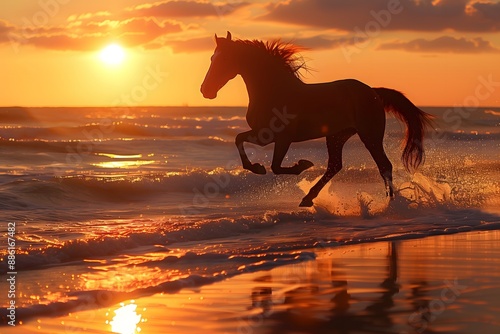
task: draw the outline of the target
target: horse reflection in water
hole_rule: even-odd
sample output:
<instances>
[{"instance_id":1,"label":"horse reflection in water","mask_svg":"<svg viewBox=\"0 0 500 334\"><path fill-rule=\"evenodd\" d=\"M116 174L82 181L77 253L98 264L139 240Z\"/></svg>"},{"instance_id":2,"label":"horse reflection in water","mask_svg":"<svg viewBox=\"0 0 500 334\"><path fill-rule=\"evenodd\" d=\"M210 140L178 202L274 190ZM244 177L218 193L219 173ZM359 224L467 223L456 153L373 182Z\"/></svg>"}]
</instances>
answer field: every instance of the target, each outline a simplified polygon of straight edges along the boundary
<instances>
[{"instance_id":1,"label":"horse reflection in water","mask_svg":"<svg viewBox=\"0 0 500 334\"><path fill-rule=\"evenodd\" d=\"M365 333L394 333L395 319L399 312L395 307L394 296L399 292L400 288L398 281L398 263L397 242L388 243L387 264L385 278L378 286L377 296L369 297L362 296L366 293L354 292L354 296L349 291L349 283L344 273L333 266L330 275L331 286L318 285L312 282L308 285L305 281L298 287L286 292L283 304L278 303L273 305L272 287L257 287L252 294L252 310L258 308L262 309L262 321L255 325L256 332L272 334L285 333ZM260 304L255 304L255 295L259 296ZM281 298L275 295L274 300L280 300ZM359 307L363 304L368 306ZM268 281L272 281L269 277Z\"/></svg>"},{"instance_id":2,"label":"horse reflection in water","mask_svg":"<svg viewBox=\"0 0 500 334\"><path fill-rule=\"evenodd\" d=\"M241 158L243 167L257 174L266 174L266 168L258 163L252 163L247 156L243 143L247 142L261 146L275 143L271 169L276 174L299 174L313 166L312 161L300 160L292 167L283 167L282 164L291 143L326 137L329 158L326 172L301 201L300 206L310 207L321 190L330 179L342 169L342 149L347 140L357 133L375 161L385 184L387 195L393 198L394 192L392 181L392 165L384 152L383 141L386 120L385 111L391 111L407 125L406 140L402 155L402 162L408 170L415 169L422 163L424 154L422 142L425 128L432 117L418 108L400 92L385 88L373 88L359 81L352 79L316 84L306 84L300 79L299 70L305 66L298 56L300 48L277 41L269 42L242 40L233 40L229 31L225 39L215 36L216 46L215 51L211 59L211 64L201 87L204 98L215 99L220 88L240 73L246 85L249 97L249 102L246 118L251 130L238 134L235 141Z\"/></svg>"}]
</instances>

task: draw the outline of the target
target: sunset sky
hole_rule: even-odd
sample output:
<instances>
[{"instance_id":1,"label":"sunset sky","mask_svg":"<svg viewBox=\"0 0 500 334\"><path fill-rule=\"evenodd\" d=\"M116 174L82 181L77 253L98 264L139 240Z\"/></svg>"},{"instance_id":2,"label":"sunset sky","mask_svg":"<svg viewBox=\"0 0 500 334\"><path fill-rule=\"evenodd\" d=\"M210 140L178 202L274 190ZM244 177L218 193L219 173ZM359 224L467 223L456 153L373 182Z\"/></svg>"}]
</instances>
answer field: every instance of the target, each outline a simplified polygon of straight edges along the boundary
<instances>
[{"instance_id":1,"label":"sunset sky","mask_svg":"<svg viewBox=\"0 0 500 334\"><path fill-rule=\"evenodd\" d=\"M312 71L304 74L304 81L312 83L348 78L356 78L372 86L384 86L404 91L417 105L426 106L470 105L478 102L483 106L500 106L500 0L328 0L216 1L189 0L168 1L122 0L118 1L84 0L18 0L0 2L0 106L61 106L168 105L246 105L249 100L242 80L238 77L221 90L216 100L205 100L198 90L208 68L214 47L213 33L224 36L229 29L234 38L267 40L278 38L309 48L302 53Z\"/></svg>"}]
</instances>

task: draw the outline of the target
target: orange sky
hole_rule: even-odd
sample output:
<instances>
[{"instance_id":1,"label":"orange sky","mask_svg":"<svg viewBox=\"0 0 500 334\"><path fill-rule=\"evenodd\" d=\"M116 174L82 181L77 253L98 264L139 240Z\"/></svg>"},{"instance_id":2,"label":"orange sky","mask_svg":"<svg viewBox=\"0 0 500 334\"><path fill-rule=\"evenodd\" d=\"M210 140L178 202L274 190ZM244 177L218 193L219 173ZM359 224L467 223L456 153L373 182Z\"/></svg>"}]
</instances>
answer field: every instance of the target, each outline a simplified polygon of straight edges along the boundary
<instances>
[{"instance_id":1,"label":"orange sky","mask_svg":"<svg viewBox=\"0 0 500 334\"><path fill-rule=\"evenodd\" d=\"M214 46L213 33L225 36L228 29L236 39L269 39L280 38L310 48L303 54L313 71L304 75L306 82L321 82L354 77L370 85L394 88L405 92L416 104L424 106L466 105L478 100L481 106L500 106L500 0L347 0L203 1L199 0L157 1L122 0L118 1L82 0L18 0L0 2L0 91L0 106L14 106L203 105L247 105L248 99L242 79L238 77L221 90L216 100L205 100L198 90L209 65ZM123 63L111 65L100 60L100 51L113 42L125 47Z\"/></svg>"}]
</instances>

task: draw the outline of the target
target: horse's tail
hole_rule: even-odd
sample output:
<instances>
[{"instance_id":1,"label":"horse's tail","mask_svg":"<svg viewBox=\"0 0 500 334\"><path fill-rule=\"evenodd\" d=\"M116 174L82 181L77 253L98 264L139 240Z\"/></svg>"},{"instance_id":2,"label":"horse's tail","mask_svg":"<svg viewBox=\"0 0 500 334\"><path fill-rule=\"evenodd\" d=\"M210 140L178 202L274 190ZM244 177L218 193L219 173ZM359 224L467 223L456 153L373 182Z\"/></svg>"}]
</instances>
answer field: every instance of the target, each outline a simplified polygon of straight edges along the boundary
<instances>
[{"instance_id":1,"label":"horse's tail","mask_svg":"<svg viewBox=\"0 0 500 334\"><path fill-rule=\"evenodd\" d=\"M405 123L407 127L405 144L402 155L402 162L407 170L416 169L424 162L424 155L423 140L425 128L431 125L431 121L434 117L418 108L402 93L393 89L383 88L374 88L374 90L383 101L384 108L387 112L391 111L395 116Z\"/></svg>"}]
</instances>

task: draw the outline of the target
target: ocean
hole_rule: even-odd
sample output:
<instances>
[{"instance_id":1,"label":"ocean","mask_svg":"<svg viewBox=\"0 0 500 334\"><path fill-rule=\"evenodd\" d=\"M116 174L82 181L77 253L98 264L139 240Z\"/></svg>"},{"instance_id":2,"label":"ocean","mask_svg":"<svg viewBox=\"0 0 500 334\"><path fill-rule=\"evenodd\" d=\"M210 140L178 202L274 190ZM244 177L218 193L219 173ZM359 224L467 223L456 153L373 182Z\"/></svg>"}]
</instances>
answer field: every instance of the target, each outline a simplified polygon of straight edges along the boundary
<instances>
[{"instance_id":1,"label":"ocean","mask_svg":"<svg viewBox=\"0 0 500 334\"><path fill-rule=\"evenodd\" d=\"M301 158L314 162L315 166L300 175L273 175L269 168L272 155L272 145L262 148L246 144L252 162L262 162L269 169L266 175L254 175L242 168L234 142L235 135L248 129L244 107L27 108L0 108L0 201L1 273L15 272L16 320L26 323L44 316L61 316L81 309L104 307L141 296L177 292L186 287L201 287L243 274L309 261L316 256L310 249L329 249L378 241L406 240L462 232L500 229L500 108L422 107L435 116L435 127L426 133L426 163L413 175L405 171L400 159L405 126L388 115L384 146L394 166L395 200L389 201L374 162L356 135L344 147L344 168L321 192L313 208L299 208L298 204L309 188L326 168L327 156L325 139L293 144L283 164L292 165ZM3 297L11 284L2 278L0 290ZM0 305L6 311L11 299L2 298ZM10 320L2 313L4 323Z\"/></svg>"}]
</instances>

